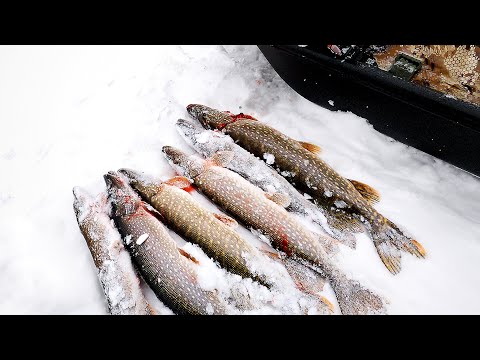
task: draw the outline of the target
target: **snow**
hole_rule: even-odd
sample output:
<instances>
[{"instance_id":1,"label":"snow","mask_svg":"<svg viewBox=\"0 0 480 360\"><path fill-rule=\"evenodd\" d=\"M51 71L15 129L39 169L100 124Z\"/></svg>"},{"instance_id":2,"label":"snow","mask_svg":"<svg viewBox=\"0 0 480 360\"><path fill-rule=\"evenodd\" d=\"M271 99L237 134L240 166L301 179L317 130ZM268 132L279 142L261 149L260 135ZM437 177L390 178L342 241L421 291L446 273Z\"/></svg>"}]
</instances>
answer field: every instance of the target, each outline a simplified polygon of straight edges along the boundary
<instances>
[{"instance_id":1,"label":"snow","mask_svg":"<svg viewBox=\"0 0 480 360\"><path fill-rule=\"evenodd\" d=\"M0 254L0 314L105 314L107 310L92 258L78 227L72 207L72 188L78 184L94 195L104 189L103 173L123 167L140 170L165 180L175 174L161 154L161 146L169 144L194 153L177 132L174 125L178 118L188 118L185 108L186 104L197 103L234 112L243 112L269 124L293 138L320 145L323 150L321 157L346 177L364 182L380 191L382 198L376 209L412 234L427 249L427 259L421 260L404 253L401 274L393 276L384 267L366 234L357 235L357 250L342 248L339 254L344 268L371 289L380 293L390 301L388 312L392 314L480 314L480 180L472 175L378 133L363 119L349 113L329 111L305 100L281 80L255 46L0 46L0 116L3 126L0 136L0 226L2 230L2 250ZM252 295L254 304L268 304L250 313L281 313L282 305L289 311L300 313L300 304L292 304L290 293L277 297L247 279L235 282L233 276L211 262L216 271L206 271L207 276L216 276L211 286L228 295L245 293ZM262 243L249 230L238 227L240 235L259 247ZM217 208L200 194L192 193L195 199L216 212ZM151 303L160 314L172 313L159 303ZM152 302L156 296L142 283L146 298ZM331 292L327 285L324 295L331 299ZM189 245L176 236L179 244Z\"/></svg>"},{"instance_id":2,"label":"snow","mask_svg":"<svg viewBox=\"0 0 480 360\"><path fill-rule=\"evenodd\" d=\"M143 233L145 234L140 235L136 241L137 246L138 245L141 245L148 239L149 235L148 233Z\"/></svg>"},{"instance_id":3,"label":"snow","mask_svg":"<svg viewBox=\"0 0 480 360\"><path fill-rule=\"evenodd\" d=\"M265 153L264 155L263 153L263 158L264 158L267 164L271 165L275 163L275 159L274 155L269 153Z\"/></svg>"}]
</instances>

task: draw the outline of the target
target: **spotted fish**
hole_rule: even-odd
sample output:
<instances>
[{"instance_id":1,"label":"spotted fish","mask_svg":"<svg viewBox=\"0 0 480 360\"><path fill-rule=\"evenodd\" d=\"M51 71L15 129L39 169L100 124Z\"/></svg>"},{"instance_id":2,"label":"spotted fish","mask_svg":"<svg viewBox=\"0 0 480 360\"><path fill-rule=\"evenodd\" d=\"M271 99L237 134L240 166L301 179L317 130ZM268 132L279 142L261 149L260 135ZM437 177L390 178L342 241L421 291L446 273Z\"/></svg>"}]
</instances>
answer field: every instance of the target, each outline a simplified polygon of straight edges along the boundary
<instances>
[{"instance_id":1,"label":"spotted fish","mask_svg":"<svg viewBox=\"0 0 480 360\"><path fill-rule=\"evenodd\" d=\"M152 180L142 174L129 169L122 169L118 171L129 178L131 186L155 209L160 213L164 222L185 239L199 245L209 257L219 262L220 266L243 277L249 277L267 286L268 282L264 274L259 275L255 269L261 268L262 264L261 255L258 250L243 239L233 228L238 225L234 219L222 214L215 214L200 206L184 189L188 189L191 185L188 179L180 177L176 177L164 182Z\"/></svg>"},{"instance_id":2,"label":"spotted fish","mask_svg":"<svg viewBox=\"0 0 480 360\"><path fill-rule=\"evenodd\" d=\"M174 241L170 236L165 228L148 207L128 184L121 174L114 172L110 172L104 176L108 191L108 195L113 207L113 216L128 249L142 276L150 286L160 300L176 314L226 314L226 308L222 301L212 292L203 291L197 283L195 271L192 267L193 262L181 254Z\"/></svg>"},{"instance_id":3,"label":"spotted fish","mask_svg":"<svg viewBox=\"0 0 480 360\"><path fill-rule=\"evenodd\" d=\"M217 262L222 267L245 278L250 278L270 288L280 289L284 283L279 277L284 275L271 269L266 253L272 258L272 253L267 250L260 251L245 240L234 230L239 225L235 220L223 214L213 213L203 207L188 193L192 187L190 181L184 177L175 177L164 182L152 179L142 174L129 169L118 170L129 179L131 185L161 216L163 221L185 239L200 246L207 255ZM332 305L325 297L317 295L323 288L324 279L317 275L303 278L298 275L305 268L289 260L277 257L284 266L299 290L305 294L314 295L318 313L330 313L333 309Z\"/></svg>"},{"instance_id":4,"label":"spotted fish","mask_svg":"<svg viewBox=\"0 0 480 360\"><path fill-rule=\"evenodd\" d=\"M98 276L106 298L109 312L113 315L151 315L155 313L146 300L140 288L140 282L135 272L128 253L122 243L121 236L113 224L107 213L106 196L95 199L79 187L75 187L73 191L74 201L73 205L79 227L85 239L92 256L98 272Z\"/></svg>"},{"instance_id":5,"label":"spotted fish","mask_svg":"<svg viewBox=\"0 0 480 360\"><path fill-rule=\"evenodd\" d=\"M286 196L284 200L287 206L287 211L308 217L323 228L327 233L344 244L355 249L355 238L349 230L336 227L336 219L331 212L326 210L322 207L317 207L303 195L296 190L287 180L263 161L259 159L235 143L232 138L218 131L206 130L198 124L184 119L179 119L176 124L177 130L192 147L205 158L209 158L219 151L231 151L234 155L232 161L225 167L237 173L266 192L282 194Z\"/></svg>"},{"instance_id":6,"label":"spotted fish","mask_svg":"<svg viewBox=\"0 0 480 360\"><path fill-rule=\"evenodd\" d=\"M269 239L273 247L280 250L288 256L309 264L328 279L334 290L342 313L349 314L381 313L385 311L383 299L365 288L358 282L347 277L340 269L334 260L333 256L327 254L314 234L305 228L290 214L281 206L276 203L264 192L237 174L223 167L234 157L231 152L219 152L211 159L205 160L169 146L164 146L162 150L169 162L178 173L187 176L208 197L215 203L240 220L248 227L261 233Z\"/></svg>"},{"instance_id":7,"label":"spotted fish","mask_svg":"<svg viewBox=\"0 0 480 360\"><path fill-rule=\"evenodd\" d=\"M253 154L262 158L266 156L275 167L292 183L298 188L312 196L317 204L328 208L337 218L340 226L355 229L360 225L359 220L363 223L369 231L380 258L391 273L396 274L401 270L401 250L415 255L420 258L425 256L426 252L420 243L406 235L392 222L376 211L372 205L379 200L379 195L374 189L360 182L344 178L316 155L318 149L314 145L300 142L293 139L265 124L243 115L233 115L227 112L223 112L200 105L190 105L186 108L190 115L198 120L206 127L212 129L221 129L242 147Z\"/></svg>"}]
</instances>

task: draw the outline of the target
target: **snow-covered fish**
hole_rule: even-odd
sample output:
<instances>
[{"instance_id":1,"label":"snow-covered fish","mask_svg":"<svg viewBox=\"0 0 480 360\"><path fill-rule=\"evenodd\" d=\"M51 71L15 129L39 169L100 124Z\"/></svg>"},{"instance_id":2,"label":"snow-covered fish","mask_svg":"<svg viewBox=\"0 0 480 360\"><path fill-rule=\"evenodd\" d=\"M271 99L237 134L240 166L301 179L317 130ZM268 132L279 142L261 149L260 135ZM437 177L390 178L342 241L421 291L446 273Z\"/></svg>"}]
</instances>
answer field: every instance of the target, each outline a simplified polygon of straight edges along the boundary
<instances>
[{"instance_id":1,"label":"snow-covered fish","mask_svg":"<svg viewBox=\"0 0 480 360\"><path fill-rule=\"evenodd\" d=\"M140 281L136 274L128 253L122 243L121 235L114 226L107 212L107 205L106 196L95 199L79 187L75 187L73 191L74 199L73 205L79 227L86 241L98 272L98 276L106 298L109 311L111 315L150 315L155 313L146 300L140 288Z\"/></svg>"},{"instance_id":2,"label":"snow-covered fish","mask_svg":"<svg viewBox=\"0 0 480 360\"><path fill-rule=\"evenodd\" d=\"M198 120L206 127L212 129L221 129L232 137L234 141L251 153L262 158L270 158L270 163L285 177L298 188L312 196L316 204L328 207L335 216L340 227L355 229L359 227L361 222L366 226L370 233L377 251L382 261L391 273L396 274L401 270L401 250L408 252L422 258L426 253L421 244L404 233L392 222L376 211L372 205L379 200L379 194L369 186L360 182L344 178L316 155L319 148L314 145L300 142L289 137L269 126L243 114L233 115L227 112L223 112L200 105L190 105L186 108L190 115Z\"/></svg>"},{"instance_id":3,"label":"snow-covered fish","mask_svg":"<svg viewBox=\"0 0 480 360\"><path fill-rule=\"evenodd\" d=\"M355 238L352 233L344 229L337 229L335 226L337 219L332 213L322 207L318 207L300 193L282 176L263 161L253 155L235 143L229 136L217 131L207 130L197 123L183 119L179 119L176 124L177 130L192 147L205 158L209 158L219 151L232 151L234 155L232 161L225 167L237 173L266 192L274 192L286 195L286 199L289 203L286 210L309 218L324 229L329 234L346 245L355 248Z\"/></svg>"},{"instance_id":4,"label":"snow-covered fish","mask_svg":"<svg viewBox=\"0 0 480 360\"><path fill-rule=\"evenodd\" d=\"M180 252L175 243L164 226L128 184L121 174L114 172L110 172L104 176L108 191L108 195L113 207L113 217L123 237L127 247L142 276L150 286L160 300L176 314L225 314L226 310L222 301L212 292L205 291L198 285L193 267L193 262Z\"/></svg>"},{"instance_id":5,"label":"snow-covered fish","mask_svg":"<svg viewBox=\"0 0 480 360\"><path fill-rule=\"evenodd\" d=\"M188 189L191 185L190 181L183 177L175 177L164 182L153 180L142 174L129 169L118 170L129 179L131 185L162 217L163 222L184 238L200 246L207 255L218 262L220 266L243 277L249 277L267 286L268 282L264 274L259 274L255 269L261 268L261 255L258 250L242 238L233 228L238 225L235 220L225 215L213 213L204 208L193 199L184 189Z\"/></svg>"},{"instance_id":6,"label":"snow-covered fish","mask_svg":"<svg viewBox=\"0 0 480 360\"><path fill-rule=\"evenodd\" d=\"M154 180L142 174L129 169L118 170L129 179L131 185L161 216L163 221L186 240L199 245L208 256L218 262L220 266L231 272L246 278L250 278L270 288L279 288L279 277L281 275L269 268L269 259L256 248L246 241L234 230L239 224L233 219L223 214L213 213L200 205L188 192L192 185L187 178L178 176L163 182L159 180ZM320 276L301 277L297 275L304 269L287 259L281 259L281 263L285 266L300 291L309 294L315 294L322 290L324 281ZM322 296L317 296L317 310L322 313L328 313L333 310L331 303Z\"/></svg>"},{"instance_id":7,"label":"snow-covered fish","mask_svg":"<svg viewBox=\"0 0 480 360\"><path fill-rule=\"evenodd\" d=\"M305 228L290 214L283 207L276 203L276 196L271 196L249 182L239 175L223 167L233 158L233 153L226 151L216 153L213 158L205 160L193 155L188 155L182 151L170 146L164 146L162 150L167 159L178 173L187 177L207 196L215 203L240 220L248 227L259 232L268 238L274 248L279 249L288 256L307 263L315 268L328 279L334 290L342 313L347 314L360 314L381 312L385 311L382 298L365 288L358 282L347 277L336 264L333 256L326 253L316 235Z\"/></svg>"}]
</instances>

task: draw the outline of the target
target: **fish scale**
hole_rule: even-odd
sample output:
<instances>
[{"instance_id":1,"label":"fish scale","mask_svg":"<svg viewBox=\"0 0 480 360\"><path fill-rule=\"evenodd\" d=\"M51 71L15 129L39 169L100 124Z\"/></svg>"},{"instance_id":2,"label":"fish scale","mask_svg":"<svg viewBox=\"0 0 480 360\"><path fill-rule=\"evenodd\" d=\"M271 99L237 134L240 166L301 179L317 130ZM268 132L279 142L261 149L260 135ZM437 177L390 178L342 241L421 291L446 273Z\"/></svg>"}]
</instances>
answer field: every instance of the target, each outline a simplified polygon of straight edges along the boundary
<instances>
[{"instance_id":1,"label":"fish scale","mask_svg":"<svg viewBox=\"0 0 480 360\"><path fill-rule=\"evenodd\" d=\"M202 290L196 281L196 274L192 267L192 262L180 254L175 242L168 233L167 229L160 222L148 209L136 194L117 173L109 172L105 177L109 193L109 197L114 208L114 219L123 237L130 237L127 247L142 276L162 302L177 314L224 314L226 310L220 299L213 293ZM149 235L145 241L141 242L137 240L145 234Z\"/></svg>"},{"instance_id":2,"label":"fish scale","mask_svg":"<svg viewBox=\"0 0 480 360\"><path fill-rule=\"evenodd\" d=\"M131 170L123 169L119 171L128 177L132 185L152 207L160 213L164 221L177 233L187 239L199 245L208 256L219 262L220 265L230 271L243 277L249 277L266 285L268 283L264 275L259 276L250 270L252 266L259 268L260 262L258 250L243 239L239 234L216 218L211 212L202 207L185 191L177 187L166 184L153 184L149 186L149 182L143 179L141 175Z\"/></svg>"},{"instance_id":3,"label":"fish scale","mask_svg":"<svg viewBox=\"0 0 480 360\"><path fill-rule=\"evenodd\" d=\"M378 254L390 273L397 274L401 269L401 250L408 252L418 257L424 257L426 253L420 243L406 235L393 223L375 210L372 206L350 181L336 172L325 162L308 150L303 147L301 143L291 138L262 122L239 115L233 115L203 106L192 104L187 107L189 114L200 121L206 128L220 129L246 150L261 158L266 154L273 155L275 168L290 182L310 195L318 205L329 207L332 213L344 218L339 220L347 225L353 221L359 220L365 224L370 233Z\"/></svg>"},{"instance_id":4,"label":"fish scale","mask_svg":"<svg viewBox=\"0 0 480 360\"><path fill-rule=\"evenodd\" d=\"M80 188L76 187L73 190L75 200L73 204L79 227L86 241L98 272L99 279L106 297L109 311L113 315L150 315L155 313L146 300L141 290L139 280L132 265L130 258L122 243L121 236L118 231L112 224L105 208L105 204L101 199L96 201Z\"/></svg>"},{"instance_id":5,"label":"fish scale","mask_svg":"<svg viewBox=\"0 0 480 360\"><path fill-rule=\"evenodd\" d=\"M232 161L225 167L237 173L266 192L273 191L287 195L290 201L287 210L294 213L311 218L315 223L319 225L329 234L344 244L354 248L355 246L355 238L350 232L337 229L331 226L332 218L329 211L320 206L320 208L308 200L300 193L284 178L279 173L269 166L263 161L253 155L235 143L232 138L222 133L205 129L201 126L184 119L179 119L176 124L177 129L180 133L191 146L205 158L211 157L219 151L232 151L234 155Z\"/></svg>"},{"instance_id":6,"label":"fish scale","mask_svg":"<svg viewBox=\"0 0 480 360\"><path fill-rule=\"evenodd\" d=\"M350 279L341 271L332 258L325 252L314 234L305 228L282 207L267 198L264 192L237 174L225 168L216 166L210 161L206 161L195 156L189 156L182 151L170 146L165 146L162 150L167 158L175 167L176 171L182 171L184 175L192 179L195 185L208 197L215 203L244 223L246 226L263 234L271 241L273 247L278 249L293 257L306 260L328 279L336 294L342 313L347 314L359 314L384 311L383 299L361 286L357 281Z\"/></svg>"}]
</instances>

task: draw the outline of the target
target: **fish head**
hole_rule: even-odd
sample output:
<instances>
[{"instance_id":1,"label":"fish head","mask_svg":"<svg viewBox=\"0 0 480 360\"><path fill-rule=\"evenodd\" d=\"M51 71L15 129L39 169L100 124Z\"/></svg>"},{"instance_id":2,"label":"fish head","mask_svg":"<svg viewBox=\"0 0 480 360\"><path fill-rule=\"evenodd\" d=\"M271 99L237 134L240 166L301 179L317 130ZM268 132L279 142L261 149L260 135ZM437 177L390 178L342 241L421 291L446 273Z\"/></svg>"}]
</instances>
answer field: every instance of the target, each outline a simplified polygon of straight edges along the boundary
<instances>
[{"instance_id":1,"label":"fish head","mask_svg":"<svg viewBox=\"0 0 480 360\"><path fill-rule=\"evenodd\" d=\"M202 126L197 123L188 120L182 119L178 119L176 123L176 127L179 132L191 143L195 143L198 136L202 134L203 132L207 131Z\"/></svg>"},{"instance_id":2,"label":"fish head","mask_svg":"<svg viewBox=\"0 0 480 360\"><path fill-rule=\"evenodd\" d=\"M87 215L95 213L104 213L109 214L111 209L110 209L106 194L102 192L95 197L91 196L88 192L78 186L73 188L74 201L73 204L74 209L77 219L84 219Z\"/></svg>"},{"instance_id":3,"label":"fish head","mask_svg":"<svg viewBox=\"0 0 480 360\"><path fill-rule=\"evenodd\" d=\"M79 187L74 187L73 190L74 200L73 205L75 213L78 219L81 215L86 213L91 207L93 200L93 199L86 191Z\"/></svg>"},{"instance_id":4,"label":"fish head","mask_svg":"<svg viewBox=\"0 0 480 360\"><path fill-rule=\"evenodd\" d=\"M119 172L110 171L103 176L107 187L107 192L109 200L111 201L113 213L116 216L123 216L135 213L141 203L141 200L139 196L129 184L129 181Z\"/></svg>"},{"instance_id":5,"label":"fish head","mask_svg":"<svg viewBox=\"0 0 480 360\"><path fill-rule=\"evenodd\" d=\"M187 111L191 117L197 120L201 123L204 128L211 129L216 129L220 130L230 123L235 122L236 118L231 114L207 107L207 106L196 104L191 104L187 106Z\"/></svg>"},{"instance_id":6,"label":"fish head","mask_svg":"<svg viewBox=\"0 0 480 360\"><path fill-rule=\"evenodd\" d=\"M128 180L130 186L140 193L147 201L150 201L152 197L158 194L162 189L160 181L156 181L152 178L142 173L129 169L124 168L117 171L121 174Z\"/></svg>"},{"instance_id":7,"label":"fish head","mask_svg":"<svg viewBox=\"0 0 480 360\"><path fill-rule=\"evenodd\" d=\"M179 174L184 176L192 180L203 172L206 168L206 161L196 156L190 155L179 149L171 146L165 146L161 149L164 155L170 164L175 170Z\"/></svg>"}]
</instances>

